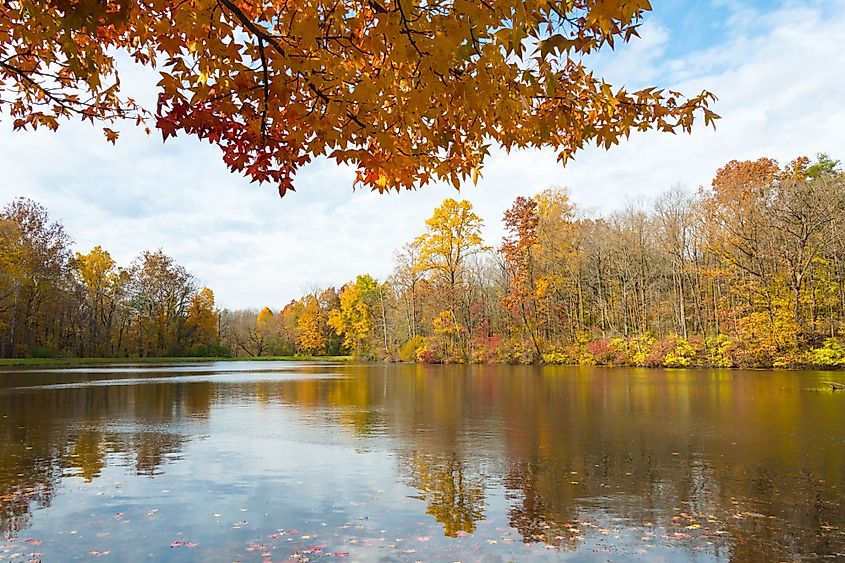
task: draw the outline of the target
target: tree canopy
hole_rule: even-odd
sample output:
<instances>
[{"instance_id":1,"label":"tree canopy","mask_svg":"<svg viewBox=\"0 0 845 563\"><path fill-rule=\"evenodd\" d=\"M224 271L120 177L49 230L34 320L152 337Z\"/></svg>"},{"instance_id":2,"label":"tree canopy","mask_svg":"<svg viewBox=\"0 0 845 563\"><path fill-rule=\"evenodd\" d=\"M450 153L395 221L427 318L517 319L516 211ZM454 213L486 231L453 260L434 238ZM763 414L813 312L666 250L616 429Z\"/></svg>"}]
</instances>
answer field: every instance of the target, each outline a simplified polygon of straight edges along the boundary
<instances>
[{"instance_id":1,"label":"tree canopy","mask_svg":"<svg viewBox=\"0 0 845 563\"><path fill-rule=\"evenodd\" d=\"M469 177L476 181L489 148L553 147L563 162L589 142L608 148L635 130L689 131L697 117L709 123L717 117L707 106L716 98L707 91L690 96L651 87L632 92L612 86L592 72L585 58L590 54L632 39L650 6L649 0L504 0L471 2L448 0L184 0L10 0L0 5L0 111L12 118L13 129L57 128L62 119L76 118L104 125L105 138L114 143L119 136L112 123L126 118L159 130L165 139L184 132L221 147L226 166L256 181L277 183L280 195L292 189L296 170L320 155L356 167L356 184L380 191L410 189L443 180L457 186ZM156 108L143 107L122 91L117 62L124 59L155 68L160 74Z\"/></svg>"},{"instance_id":2,"label":"tree canopy","mask_svg":"<svg viewBox=\"0 0 845 563\"><path fill-rule=\"evenodd\" d=\"M549 188L532 197L518 196L502 218L504 236L500 242L482 239L483 220L468 201L444 200L396 256L394 271L384 280L361 274L341 287L312 288L280 309L218 310L213 292L162 251L144 252L123 268L99 245L85 254L71 252L72 241L61 224L51 219L44 207L26 198L14 200L0 211L0 356L222 356L352 355L361 359L416 362L533 363L683 367L845 367L845 174L839 161L821 154L814 160L802 157L782 165L771 158L727 162L716 174L711 185L692 192L675 185L646 207L638 205L602 215L580 211L565 188Z\"/></svg>"}]
</instances>

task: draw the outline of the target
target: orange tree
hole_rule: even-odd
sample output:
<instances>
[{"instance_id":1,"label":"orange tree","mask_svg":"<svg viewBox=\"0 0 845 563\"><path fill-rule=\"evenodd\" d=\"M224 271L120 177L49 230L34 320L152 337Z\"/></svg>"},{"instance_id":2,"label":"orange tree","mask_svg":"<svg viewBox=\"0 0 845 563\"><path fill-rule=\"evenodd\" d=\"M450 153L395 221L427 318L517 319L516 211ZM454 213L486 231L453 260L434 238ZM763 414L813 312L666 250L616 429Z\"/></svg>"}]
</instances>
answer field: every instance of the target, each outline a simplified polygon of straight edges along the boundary
<instances>
[{"instance_id":1,"label":"orange tree","mask_svg":"<svg viewBox=\"0 0 845 563\"><path fill-rule=\"evenodd\" d=\"M464 179L477 177L491 144L510 148L552 146L562 162L587 142L609 147L636 130L689 131L697 116L708 123L717 117L708 107L715 97L706 91L687 98L677 92L648 88L632 92L607 84L587 67L585 56L633 38L651 4L646 0L211 0L10 0L0 3L0 109L12 119L13 128L57 127L64 117L108 124L126 118L157 127L165 139L182 131L221 147L225 164L255 180L276 182L281 195L293 188L293 176L299 167L322 154L357 167L357 183L380 191L418 187L436 179L458 185ZM121 56L159 71L157 107L147 109L122 93L116 62ZM114 143L119 132L104 126L105 138Z\"/></svg>"}]
</instances>

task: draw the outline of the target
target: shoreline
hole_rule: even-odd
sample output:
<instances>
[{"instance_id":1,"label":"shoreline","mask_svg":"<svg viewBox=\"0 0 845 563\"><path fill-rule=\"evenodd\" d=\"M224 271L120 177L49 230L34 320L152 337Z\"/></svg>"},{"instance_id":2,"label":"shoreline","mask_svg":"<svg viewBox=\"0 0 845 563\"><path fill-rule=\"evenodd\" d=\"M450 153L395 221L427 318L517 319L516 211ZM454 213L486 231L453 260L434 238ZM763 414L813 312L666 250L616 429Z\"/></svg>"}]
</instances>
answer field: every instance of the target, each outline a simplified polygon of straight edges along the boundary
<instances>
[{"instance_id":1,"label":"shoreline","mask_svg":"<svg viewBox=\"0 0 845 563\"><path fill-rule=\"evenodd\" d=\"M126 365L139 364L205 363L218 362L249 361L259 362L266 361L314 361L340 363L353 361L352 356L263 356L259 357L151 357L129 358L0 358L0 368L5 367L86 366L113 364L122 364Z\"/></svg>"},{"instance_id":2,"label":"shoreline","mask_svg":"<svg viewBox=\"0 0 845 563\"><path fill-rule=\"evenodd\" d=\"M722 370L797 371L844 372L843 367L785 366L683 366L633 366L621 364L612 365L602 364L593 365L549 363L527 364L487 363L453 364L447 363L401 362L373 362L357 359L352 356L334 356L289 355L283 356L239 357L163 357L115 358L0 358L0 368L9 367L81 367L102 365L175 364L224 362L236 362L301 361L335 363L346 363L353 362L419 365L512 366L530 366L556 368L567 367L580 367L667 370Z\"/></svg>"}]
</instances>

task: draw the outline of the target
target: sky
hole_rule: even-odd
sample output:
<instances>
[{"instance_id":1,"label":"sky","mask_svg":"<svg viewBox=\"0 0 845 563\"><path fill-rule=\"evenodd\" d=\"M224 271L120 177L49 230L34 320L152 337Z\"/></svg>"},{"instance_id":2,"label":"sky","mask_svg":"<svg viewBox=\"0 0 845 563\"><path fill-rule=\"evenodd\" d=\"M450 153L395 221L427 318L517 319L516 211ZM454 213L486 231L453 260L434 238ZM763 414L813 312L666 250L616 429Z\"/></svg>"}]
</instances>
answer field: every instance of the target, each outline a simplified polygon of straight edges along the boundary
<instances>
[{"instance_id":1,"label":"sky","mask_svg":"<svg viewBox=\"0 0 845 563\"><path fill-rule=\"evenodd\" d=\"M432 184L416 192L381 194L353 188L353 170L322 159L301 170L295 181L297 191L280 199L273 185L259 186L225 168L218 149L186 136L162 142L160 136L124 126L116 146L106 143L101 128L83 124L65 124L56 132L12 132L9 120L0 121L0 205L22 195L44 204L52 217L62 222L75 241L74 249L84 252L99 244L124 266L143 250L162 249L214 291L219 307L240 308L269 306L276 309L316 287L338 286L364 272L383 279L392 271L394 251L423 232L425 220L445 197L468 199L485 221L485 243L498 246L502 237L501 216L518 195L533 195L550 186L566 186L580 210L599 215L633 205L645 205L677 184L691 191L709 184L716 171L727 162L768 156L785 163L798 156L824 153L845 160L845 1L652 0L654 11L646 17L639 40L592 60L598 75L630 89L655 85L693 94L705 88L719 97L712 109L722 116L715 129L699 125L691 135L638 134L609 151L588 147L563 168L550 150L493 151L476 186L469 183L458 193L450 186ZM155 75L130 67L122 80L141 89L135 95L142 101L153 101Z\"/></svg>"}]
</instances>

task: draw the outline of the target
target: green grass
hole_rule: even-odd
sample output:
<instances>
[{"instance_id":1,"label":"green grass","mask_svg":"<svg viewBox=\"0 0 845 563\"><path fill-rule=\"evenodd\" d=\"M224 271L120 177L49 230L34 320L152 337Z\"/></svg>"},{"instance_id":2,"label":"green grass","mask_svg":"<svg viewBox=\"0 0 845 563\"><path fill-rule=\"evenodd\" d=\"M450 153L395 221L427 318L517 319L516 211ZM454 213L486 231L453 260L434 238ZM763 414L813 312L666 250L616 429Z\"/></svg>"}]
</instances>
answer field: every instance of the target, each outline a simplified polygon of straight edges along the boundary
<instances>
[{"instance_id":1,"label":"green grass","mask_svg":"<svg viewBox=\"0 0 845 563\"><path fill-rule=\"evenodd\" d=\"M350 356L270 356L266 357L152 357L130 358L0 358L0 367L7 366L11 367L32 366L76 366L106 364L138 364L175 363L198 362L229 361L311 361L344 362L353 360Z\"/></svg>"}]
</instances>

